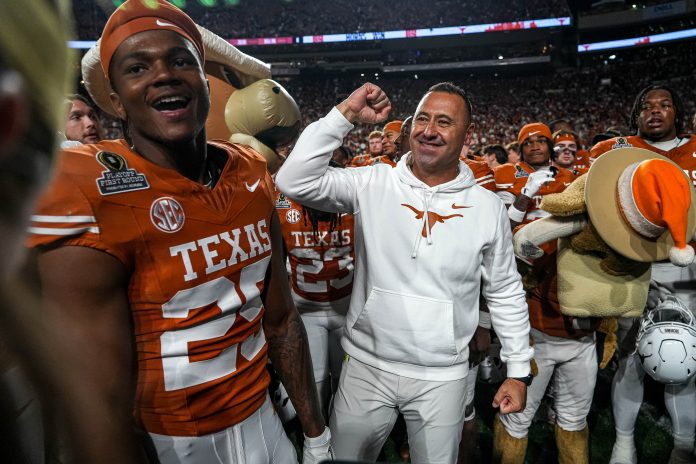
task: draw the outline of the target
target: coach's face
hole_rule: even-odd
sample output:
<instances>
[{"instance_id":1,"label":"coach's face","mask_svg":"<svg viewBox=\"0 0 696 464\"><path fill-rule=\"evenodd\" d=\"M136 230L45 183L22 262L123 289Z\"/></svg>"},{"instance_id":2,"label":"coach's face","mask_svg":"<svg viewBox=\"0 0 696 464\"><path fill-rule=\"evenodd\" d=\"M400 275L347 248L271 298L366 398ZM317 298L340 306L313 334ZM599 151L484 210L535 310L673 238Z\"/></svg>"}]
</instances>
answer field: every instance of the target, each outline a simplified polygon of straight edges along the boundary
<instances>
[{"instance_id":1,"label":"coach's face","mask_svg":"<svg viewBox=\"0 0 696 464\"><path fill-rule=\"evenodd\" d=\"M465 143L469 143L473 129L466 103L460 95L441 92L430 92L423 97L416 110L413 120L412 130L410 136L410 145L413 156L413 172L417 177L447 174L451 171L455 173L452 178L456 177L460 151Z\"/></svg>"}]
</instances>

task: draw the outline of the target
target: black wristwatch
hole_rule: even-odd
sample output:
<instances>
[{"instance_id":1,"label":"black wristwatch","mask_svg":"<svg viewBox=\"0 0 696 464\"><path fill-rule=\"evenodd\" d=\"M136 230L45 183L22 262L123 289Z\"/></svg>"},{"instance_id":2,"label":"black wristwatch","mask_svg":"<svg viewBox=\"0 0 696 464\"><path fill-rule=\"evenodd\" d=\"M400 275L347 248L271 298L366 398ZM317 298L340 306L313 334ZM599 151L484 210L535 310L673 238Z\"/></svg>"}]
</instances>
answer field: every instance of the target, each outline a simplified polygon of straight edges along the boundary
<instances>
[{"instance_id":1,"label":"black wristwatch","mask_svg":"<svg viewBox=\"0 0 696 464\"><path fill-rule=\"evenodd\" d=\"M512 379L517 380L523 383L527 386L529 386L532 384L533 376L531 373L524 377L509 377Z\"/></svg>"}]
</instances>

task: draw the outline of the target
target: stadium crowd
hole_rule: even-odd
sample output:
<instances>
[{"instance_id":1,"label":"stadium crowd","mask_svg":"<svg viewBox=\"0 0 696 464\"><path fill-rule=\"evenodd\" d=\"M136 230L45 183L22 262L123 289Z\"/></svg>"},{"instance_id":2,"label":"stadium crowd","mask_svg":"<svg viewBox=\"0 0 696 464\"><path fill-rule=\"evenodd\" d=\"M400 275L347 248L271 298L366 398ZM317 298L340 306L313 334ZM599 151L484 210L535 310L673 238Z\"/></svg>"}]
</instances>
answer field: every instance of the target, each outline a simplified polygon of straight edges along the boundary
<instances>
[{"instance_id":1,"label":"stadium crowd","mask_svg":"<svg viewBox=\"0 0 696 464\"><path fill-rule=\"evenodd\" d=\"M488 144L506 144L515 140L518 126L531 121L551 121L562 118L571 119L584 147L589 147L594 136L613 127L626 134L634 89L652 80L668 82L683 93L688 115L696 113L696 97L689 90L694 78L693 64L696 60L696 47L691 43L662 47L658 46L625 53L612 60L605 57L587 58L579 70L569 69L542 75L456 76L452 79L470 92L475 110L474 121L476 127L473 138L473 149L477 150ZM324 114L332 102L321 100L323 95L345 96L359 83L374 77L364 77L320 79L305 78L289 80L285 85L301 106L304 122L309 123ZM421 74L417 80L411 77L393 77L382 74L376 82L383 87L393 101L395 116L402 119L412 113L422 92L443 77L432 78ZM364 153L367 136L375 127L359 125L350 133L346 143L356 153ZM645 73L646 66L650 66L651 73Z\"/></svg>"},{"instance_id":2,"label":"stadium crowd","mask_svg":"<svg viewBox=\"0 0 696 464\"><path fill-rule=\"evenodd\" d=\"M225 38L280 37L335 33L348 33L496 23L500 22L570 16L566 0L524 0L498 1L476 0L464 9L458 0L437 0L430 2L428 8L422 8L422 2L415 0L405 0L400 2L397 15L390 2L359 0L326 3L310 0L241 0L236 4L220 2L215 6L207 7L192 1L187 3L185 10L198 23ZM77 35L82 40L94 40L101 32L101 27L113 10L113 5L108 6L88 0L79 0L74 2L75 17L86 19L77 24Z\"/></svg>"}]
</instances>

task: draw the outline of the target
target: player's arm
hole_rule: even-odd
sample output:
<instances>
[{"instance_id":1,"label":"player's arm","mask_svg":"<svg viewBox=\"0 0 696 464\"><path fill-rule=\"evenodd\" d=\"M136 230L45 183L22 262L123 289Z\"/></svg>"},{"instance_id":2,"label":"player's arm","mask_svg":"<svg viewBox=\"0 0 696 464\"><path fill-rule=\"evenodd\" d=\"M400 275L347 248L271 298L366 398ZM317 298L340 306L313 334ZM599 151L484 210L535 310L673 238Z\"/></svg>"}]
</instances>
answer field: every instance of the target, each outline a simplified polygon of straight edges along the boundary
<instances>
[{"instance_id":1,"label":"player's arm","mask_svg":"<svg viewBox=\"0 0 696 464\"><path fill-rule=\"evenodd\" d=\"M543 185L553 181L557 171L554 167L550 169L538 170L529 175L525 185L522 190L508 210L508 215L510 219L511 230L518 225L523 222L528 209L532 204L533 198L539 191Z\"/></svg>"},{"instance_id":2,"label":"player's arm","mask_svg":"<svg viewBox=\"0 0 696 464\"><path fill-rule=\"evenodd\" d=\"M44 302L45 322L51 325L58 337L59 346L65 347L65 354L71 361L71 369L62 380L66 388L68 409L72 403L77 410L65 412L78 432L74 445L85 457L84 462L145 462L143 452L136 439L132 414L134 394L133 349L133 337L129 304L127 298L127 273L122 263L110 255L91 248L76 246L64 246L38 253L37 262Z\"/></svg>"},{"instance_id":3,"label":"player's arm","mask_svg":"<svg viewBox=\"0 0 696 464\"><path fill-rule=\"evenodd\" d=\"M305 436L314 437L323 434L325 426L317 396L309 348L305 328L292 300L284 261L281 228L277 215L274 211L270 226L273 253L263 296L266 311L263 321L263 327L267 339L269 356L287 391L301 423Z\"/></svg>"}]
</instances>

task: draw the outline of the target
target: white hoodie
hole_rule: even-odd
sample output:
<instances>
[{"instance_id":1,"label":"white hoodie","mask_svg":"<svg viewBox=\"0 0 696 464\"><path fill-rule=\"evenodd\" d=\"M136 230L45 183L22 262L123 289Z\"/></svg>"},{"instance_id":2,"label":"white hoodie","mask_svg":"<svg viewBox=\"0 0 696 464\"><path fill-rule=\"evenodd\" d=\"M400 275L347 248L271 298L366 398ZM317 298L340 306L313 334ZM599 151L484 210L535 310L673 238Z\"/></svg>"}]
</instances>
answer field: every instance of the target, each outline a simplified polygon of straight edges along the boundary
<instances>
[{"instance_id":1,"label":"white hoodie","mask_svg":"<svg viewBox=\"0 0 696 464\"><path fill-rule=\"evenodd\" d=\"M351 213L355 218L355 277L342 345L348 354L369 365L395 374L422 380L447 381L466 377L468 370L468 344L478 324L479 292L483 293L489 307L493 325L502 343L501 358L506 361L509 377L522 377L530 372L529 362L533 354L528 342L529 324L526 300L514 259L509 221L502 201L494 194L476 185L472 171L460 161L458 177L446 183L431 188L415 177L409 166L410 154L402 158L395 169L385 164L361 168L337 169L328 167L330 156L353 126L335 107L327 116L306 128L276 178L278 188L289 197L305 205L322 210Z\"/></svg>"}]
</instances>

